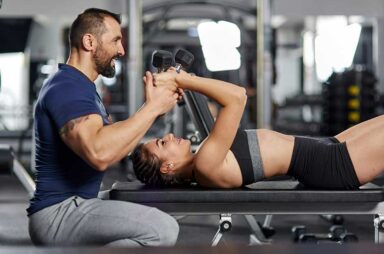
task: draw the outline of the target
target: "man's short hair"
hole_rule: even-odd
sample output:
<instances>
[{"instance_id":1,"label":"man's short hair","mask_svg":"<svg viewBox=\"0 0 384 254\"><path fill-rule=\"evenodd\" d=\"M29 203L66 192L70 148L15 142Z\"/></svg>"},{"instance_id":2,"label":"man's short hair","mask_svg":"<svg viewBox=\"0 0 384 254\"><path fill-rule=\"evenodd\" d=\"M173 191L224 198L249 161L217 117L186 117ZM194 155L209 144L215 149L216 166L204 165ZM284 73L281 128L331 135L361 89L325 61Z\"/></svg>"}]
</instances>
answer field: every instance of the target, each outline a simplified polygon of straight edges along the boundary
<instances>
[{"instance_id":1,"label":"man's short hair","mask_svg":"<svg viewBox=\"0 0 384 254\"><path fill-rule=\"evenodd\" d=\"M79 14L72 24L70 29L69 38L70 46L76 48L80 48L82 43L82 38L86 33L90 33L94 35L98 40L106 30L104 22L104 18L108 16L116 20L121 25L121 18L119 14L116 14L106 10L94 8L89 8L91 9L86 9L83 13Z\"/></svg>"}]
</instances>

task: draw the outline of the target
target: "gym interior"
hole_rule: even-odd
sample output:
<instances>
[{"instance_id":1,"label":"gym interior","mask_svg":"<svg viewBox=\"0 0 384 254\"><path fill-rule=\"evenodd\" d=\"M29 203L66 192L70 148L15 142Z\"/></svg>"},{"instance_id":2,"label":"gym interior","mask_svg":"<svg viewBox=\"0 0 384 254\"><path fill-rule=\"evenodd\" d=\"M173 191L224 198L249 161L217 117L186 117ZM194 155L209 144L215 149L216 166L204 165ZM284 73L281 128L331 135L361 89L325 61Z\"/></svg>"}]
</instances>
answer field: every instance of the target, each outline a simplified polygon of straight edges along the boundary
<instances>
[{"instance_id":1,"label":"gym interior","mask_svg":"<svg viewBox=\"0 0 384 254\"><path fill-rule=\"evenodd\" d=\"M127 184L137 183L129 157L121 160L106 171L100 189L104 199L120 199L156 206L175 217L181 229L175 247L135 248L116 248L92 245L78 246L38 246L33 244L29 235L26 209L35 189L34 107L41 88L50 75L56 72L59 63L65 63L69 54L68 36L72 21L87 8L100 8L121 14L124 55L116 61L116 75L111 78L100 76L95 82L96 89L114 122L127 119L141 107L144 101L143 76L145 71L157 72L162 70L154 61L156 52L168 51L175 55L182 48L195 57L186 70L199 76L227 81L244 87L247 93L247 104L241 120L241 127L246 129L265 128L296 136L329 137L361 122L383 114L384 106L384 0L353 1L349 0L190 0L66 0L0 0L0 253L150 253L160 251L171 253L299 253L320 252L340 253L381 252L380 239L384 233L384 177L379 176L369 183L371 187L351 193L326 191L305 191L294 189L287 178L271 179L272 185L266 188L262 183L252 194L259 200L235 200L239 191L218 193L209 200L204 195L211 190L185 192L184 200L173 201L168 193L147 192L130 188ZM144 140L170 133L190 140L195 148L202 141L201 120L190 109L192 103L180 103L172 111L157 119L145 135ZM206 100L206 105L214 119L220 107L216 102ZM260 201L261 197L272 198L274 202ZM192 199L188 202L188 195L196 195ZM172 59L173 65L179 63L177 59ZM168 201L158 201L164 196Z\"/></svg>"}]
</instances>

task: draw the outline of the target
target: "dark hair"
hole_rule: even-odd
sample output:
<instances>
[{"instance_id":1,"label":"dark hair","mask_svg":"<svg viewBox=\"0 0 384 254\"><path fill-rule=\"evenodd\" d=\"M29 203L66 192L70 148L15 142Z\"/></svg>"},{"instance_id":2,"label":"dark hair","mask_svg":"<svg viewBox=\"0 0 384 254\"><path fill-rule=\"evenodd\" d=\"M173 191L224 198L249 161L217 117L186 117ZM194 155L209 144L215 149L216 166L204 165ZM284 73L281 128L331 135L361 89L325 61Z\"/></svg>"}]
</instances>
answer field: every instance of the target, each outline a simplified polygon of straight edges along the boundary
<instances>
[{"instance_id":1,"label":"dark hair","mask_svg":"<svg viewBox=\"0 0 384 254\"><path fill-rule=\"evenodd\" d=\"M91 9L86 9L83 13L79 14L72 24L69 35L69 41L71 47L80 48L82 42L82 38L84 34L89 33L93 34L99 39L102 34L106 31L105 29L104 18L108 16L113 18L121 25L121 19L119 14L116 14L106 10L94 8L89 8Z\"/></svg>"},{"instance_id":2,"label":"dark hair","mask_svg":"<svg viewBox=\"0 0 384 254\"><path fill-rule=\"evenodd\" d=\"M132 161L134 172L138 180L146 184L154 186L186 185L190 183L184 180L177 176L177 174L173 175L164 174L160 172L160 168L162 163L160 159L156 155L149 152L145 147L143 143L141 143L134 149L130 156L130 158Z\"/></svg>"}]
</instances>

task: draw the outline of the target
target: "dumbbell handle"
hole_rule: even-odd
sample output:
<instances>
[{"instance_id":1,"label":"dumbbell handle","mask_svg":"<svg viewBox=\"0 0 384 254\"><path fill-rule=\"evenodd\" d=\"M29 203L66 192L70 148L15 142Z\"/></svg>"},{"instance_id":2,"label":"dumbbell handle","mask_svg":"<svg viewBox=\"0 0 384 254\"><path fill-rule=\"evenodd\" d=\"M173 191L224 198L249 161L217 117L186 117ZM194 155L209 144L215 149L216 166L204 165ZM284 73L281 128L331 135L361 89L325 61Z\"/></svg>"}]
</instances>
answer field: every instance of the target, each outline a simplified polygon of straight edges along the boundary
<instances>
[{"instance_id":1,"label":"dumbbell handle","mask_svg":"<svg viewBox=\"0 0 384 254\"><path fill-rule=\"evenodd\" d=\"M180 72L183 67L181 64L177 63L176 64L176 72L179 73L180 73Z\"/></svg>"}]
</instances>

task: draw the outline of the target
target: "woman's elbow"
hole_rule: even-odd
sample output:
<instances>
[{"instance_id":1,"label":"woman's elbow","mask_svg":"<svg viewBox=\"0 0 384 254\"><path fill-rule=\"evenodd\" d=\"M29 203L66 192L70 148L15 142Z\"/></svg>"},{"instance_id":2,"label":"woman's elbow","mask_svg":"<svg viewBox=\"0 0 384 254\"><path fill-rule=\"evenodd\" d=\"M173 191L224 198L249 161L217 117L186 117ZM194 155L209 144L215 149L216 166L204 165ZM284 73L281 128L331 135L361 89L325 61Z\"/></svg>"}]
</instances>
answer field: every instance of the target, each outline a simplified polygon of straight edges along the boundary
<instances>
[{"instance_id":1,"label":"woman's elbow","mask_svg":"<svg viewBox=\"0 0 384 254\"><path fill-rule=\"evenodd\" d=\"M246 89L243 87L238 86L238 88L236 94L237 101L239 105L244 106L246 105L247 99Z\"/></svg>"},{"instance_id":2,"label":"woman's elbow","mask_svg":"<svg viewBox=\"0 0 384 254\"><path fill-rule=\"evenodd\" d=\"M248 98L247 93L245 88L242 88L242 93L241 91L242 95L241 93L241 99L244 107L246 105L247 101Z\"/></svg>"},{"instance_id":3,"label":"woman's elbow","mask_svg":"<svg viewBox=\"0 0 384 254\"><path fill-rule=\"evenodd\" d=\"M227 179L223 180L219 183L218 184L219 188L227 189L231 189L240 188L242 185L242 183L237 181L232 178L233 179Z\"/></svg>"}]
</instances>

